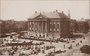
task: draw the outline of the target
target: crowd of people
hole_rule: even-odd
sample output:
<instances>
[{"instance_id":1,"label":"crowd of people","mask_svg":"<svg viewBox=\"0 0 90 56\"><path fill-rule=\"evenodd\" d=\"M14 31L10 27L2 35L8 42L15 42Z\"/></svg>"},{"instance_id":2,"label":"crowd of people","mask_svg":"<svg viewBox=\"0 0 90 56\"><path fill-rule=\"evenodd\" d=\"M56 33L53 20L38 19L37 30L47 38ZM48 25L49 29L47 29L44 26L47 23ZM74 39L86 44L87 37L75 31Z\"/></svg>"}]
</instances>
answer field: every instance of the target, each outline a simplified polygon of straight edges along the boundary
<instances>
[{"instance_id":1,"label":"crowd of people","mask_svg":"<svg viewBox=\"0 0 90 56\"><path fill-rule=\"evenodd\" d=\"M55 50L57 48L55 45L53 45L53 43L57 43L58 44L60 41L61 43L67 43L63 45L63 49L69 49L70 50L70 49L73 49L74 47L77 47L80 46L80 44L82 44L84 42L81 40L79 42L76 42L77 39L84 39L85 40L85 37L80 37L80 38L60 38L60 39L56 39L54 41L49 40L49 41L41 41L38 43L37 41L36 43L33 43L34 41L33 39L32 41L30 40L32 42L32 45L31 44L25 44L25 43L27 43L27 41L25 41L22 43L22 45L20 45L18 44L18 45L12 45L12 46L11 45L9 49L7 48L7 45L6 48L1 50L2 52L0 52L0 55L3 55L6 51L8 55L15 55L17 52L19 56L26 55L29 56L29 55L38 55L39 53L46 54L46 56L50 56L51 55L54 56L55 54L65 53L67 50L61 50L61 49ZM48 53L46 52L49 51L51 48L53 51ZM46 44L46 42L48 42L50 45L45 45ZM12 36L10 38L13 39L14 42L14 40ZM4 39L4 41L8 41L8 40ZM73 43L76 45L74 46ZM20 52L18 53L19 50ZM69 45L68 47L67 45ZM25 53L24 51L26 51ZM27 52L29 52L28 54ZM19 43L19 42L16 42ZM23 50L25 50L23 51ZM19 40L19 39L18 40ZM24 44L25 44L25 45Z\"/></svg>"}]
</instances>

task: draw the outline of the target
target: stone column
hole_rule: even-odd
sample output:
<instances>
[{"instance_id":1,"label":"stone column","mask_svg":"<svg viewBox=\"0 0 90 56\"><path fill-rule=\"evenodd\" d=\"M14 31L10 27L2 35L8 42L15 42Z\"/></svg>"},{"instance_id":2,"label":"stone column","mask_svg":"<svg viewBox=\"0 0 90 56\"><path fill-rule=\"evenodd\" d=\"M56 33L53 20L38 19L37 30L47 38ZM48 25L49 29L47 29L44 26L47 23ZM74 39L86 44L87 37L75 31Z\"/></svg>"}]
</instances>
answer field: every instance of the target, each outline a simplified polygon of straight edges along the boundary
<instances>
[{"instance_id":1,"label":"stone column","mask_svg":"<svg viewBox=\"0 0 90 56\"><path fill-rule=\"evenodd\" d=\"M30 25L29 27L30 23L29 22L31 21L28 21L28 37L30 34L29 35L30 31Z\"/></svg>"},{"instance_id":2,"label":"stone column","mask_svg":"<svg viewBox=\"0 0 90 56\"><path fill-rule=\"evenodd\" d=\"M61 38L61 27L60 29L61 25L61 21L59 21L59 34Z\"/></svg>"},{"instance_id":3,"label":"stone column","mask_svg":"<svg viewBox=\"0 0 90 56\"><path fill-rule=\"evenodd\" d=\"M46 32L45 36L46 34L45 39L47 36L48 32L47 28L50 26L47 26L47 21L45 21L45 34Z\"/></svg>"},{"instance_id":4,"label":"stone column","mask_svg":"<svg viewBox=\"0 0 90 56\"><path fill-rule=\"evenodd\" d=\"M41 37L43 37L43 21L41 21Z\"/></svg>"}]
</instances>

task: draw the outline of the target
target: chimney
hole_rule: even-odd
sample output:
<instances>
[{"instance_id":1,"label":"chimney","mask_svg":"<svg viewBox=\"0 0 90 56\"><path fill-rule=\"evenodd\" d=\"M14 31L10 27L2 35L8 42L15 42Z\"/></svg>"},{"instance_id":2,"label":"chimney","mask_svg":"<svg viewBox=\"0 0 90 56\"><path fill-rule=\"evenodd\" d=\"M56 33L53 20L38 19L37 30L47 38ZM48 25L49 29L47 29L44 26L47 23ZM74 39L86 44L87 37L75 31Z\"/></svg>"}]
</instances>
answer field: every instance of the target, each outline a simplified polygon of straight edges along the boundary
<instances>
[{"instance_id":1,"label":"chimney","mask_svg":"<svg viewBox=\"0 0 90 56\"><path fill-rule=\"evenodd\" d=\"M58 12L58 10L55 11Z\"/></svg>"},{"instance_id":2,"label":"chimney","mask_svg":"<svg viewBox=\"0 0 90 56\"><path fill-rule=\"evenodd\" d=\"M34 12L37 13L37 11Z\"/></svg>"}]
</instances>

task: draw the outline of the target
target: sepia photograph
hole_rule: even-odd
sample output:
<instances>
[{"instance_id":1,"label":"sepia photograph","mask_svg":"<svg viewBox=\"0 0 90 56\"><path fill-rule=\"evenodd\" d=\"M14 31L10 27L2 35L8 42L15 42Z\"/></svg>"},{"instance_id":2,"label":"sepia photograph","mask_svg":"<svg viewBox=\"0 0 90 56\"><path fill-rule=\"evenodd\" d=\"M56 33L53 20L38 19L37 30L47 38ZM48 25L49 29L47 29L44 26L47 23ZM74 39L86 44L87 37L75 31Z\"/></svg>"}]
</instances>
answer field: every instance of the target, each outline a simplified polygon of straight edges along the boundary
<instances>
[{"instance_id":1,"label":"sepia photograph","mask_svg":"<svg viewBox=\"0 0 90 56\"><path fill-rule=\"evenodd\" d=\"M0 0L0 56L90 56L90 0Z\"/></svg>"}]
</instances>

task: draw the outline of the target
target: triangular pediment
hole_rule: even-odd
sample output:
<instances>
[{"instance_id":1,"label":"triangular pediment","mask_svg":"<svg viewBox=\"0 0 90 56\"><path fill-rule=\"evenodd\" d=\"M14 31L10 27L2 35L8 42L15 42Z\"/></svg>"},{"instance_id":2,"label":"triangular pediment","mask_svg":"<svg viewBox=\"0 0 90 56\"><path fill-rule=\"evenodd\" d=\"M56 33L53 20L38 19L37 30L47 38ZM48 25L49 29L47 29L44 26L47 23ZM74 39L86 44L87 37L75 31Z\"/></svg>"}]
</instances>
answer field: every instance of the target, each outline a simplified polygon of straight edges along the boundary
<instances>
[{"instance_id":1,"label":"triangular pediment","mask_svg":"<svg viewBox=\"0 0 90 56\"><path fill-rule=\"evenodd\" d=\"M40 15L35 18L45 18L41 15Z\"/></svg>"},{"instance_id":2,"label":"triangular pediment","mask_svg":"<svg viewBox=\"0 0 90 56\"><path fill-rule=\"evenodd\" d=\"M34 19L38 19L43 18L41 19L46 18L47 18L47 17L41 14L39 14L39 15L34 18Z\"/></svg>"}]
</instances>

